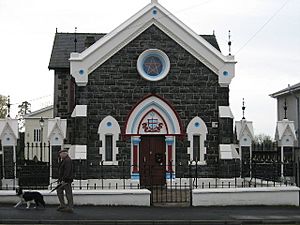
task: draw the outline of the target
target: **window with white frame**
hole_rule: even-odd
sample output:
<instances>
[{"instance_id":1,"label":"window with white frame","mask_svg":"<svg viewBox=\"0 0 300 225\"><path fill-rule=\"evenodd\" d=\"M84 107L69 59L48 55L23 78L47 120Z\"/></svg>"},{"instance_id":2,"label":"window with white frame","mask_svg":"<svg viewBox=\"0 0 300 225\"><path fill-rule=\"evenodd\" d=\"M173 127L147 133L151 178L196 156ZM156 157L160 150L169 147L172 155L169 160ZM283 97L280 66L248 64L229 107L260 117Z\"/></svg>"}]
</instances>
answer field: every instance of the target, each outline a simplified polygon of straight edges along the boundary
<instances>
[{"instance_id":1,"label":"window with white frame","mask_svg":"<svg viewBox=\"0 0 300 225\"><path fill-rule=\"evenodd\" d=\"M32 141L36 142L40 142L41 138L41 130L39 129L34 129L34 140Z\"/></svg>"},{"instance_id":2,"label":"window with white frame","mask_svg":"<svg viewBox=\"0 0 300 225\"><path fill-rule=\"evenodd\" d=\"M200 164L206 164L205 160L206 148L204 145L204 143L206 139L207 131L207 127L204 121L199 117L194 117L190 122L187 127L188 140L190 141L190 147L188 147L188 153L190 156L190 160L196 162Z\"/></svg>"},{"instance_id":3,"label":"window with white frame","mask_svg":"<svg viewBox=\"0 0 300 225\"><path fill-rule=\"evenodd\" d=\"M98 130L99 137L100 141L102 144L100 148L99 149L99 153L102 157L103 164L106 165L117 165L118 163L116 157L118 153L117 141L119 140L120 131L120 127L117 121L111 116L107 116L100 122Z\"/></svg>"}]
</instances>

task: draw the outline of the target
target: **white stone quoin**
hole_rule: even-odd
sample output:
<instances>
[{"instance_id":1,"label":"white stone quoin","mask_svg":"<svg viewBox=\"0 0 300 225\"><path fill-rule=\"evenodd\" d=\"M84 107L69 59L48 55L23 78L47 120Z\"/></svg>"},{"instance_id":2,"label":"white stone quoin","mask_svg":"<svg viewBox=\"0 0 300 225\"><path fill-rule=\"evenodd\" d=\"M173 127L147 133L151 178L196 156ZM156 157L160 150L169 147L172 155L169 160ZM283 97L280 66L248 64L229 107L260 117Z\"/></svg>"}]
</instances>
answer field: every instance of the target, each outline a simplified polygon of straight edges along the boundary
<instances>
[{"instance_id":1,"label":"white stone quoin","mask_svg":"<svg viewBox=\"0 0 300 225\"><path fill-rule=\"evenodd\" d=\"M235 148L235 145L233 144L219 144L219 158L223 160L228 159L238 159L239 157L239 155Z\"/></svg>"},{"instance_id":2,"label":"white stone quoin","mask_svg":"<svg viewBox=\"0 0 300 225\"><path fill-rule=\"evenodd\" d=\"M87 115L87 105L76 105L73 111L71 116L74 117L86 117Z\"/></svg>"}]
</instances>

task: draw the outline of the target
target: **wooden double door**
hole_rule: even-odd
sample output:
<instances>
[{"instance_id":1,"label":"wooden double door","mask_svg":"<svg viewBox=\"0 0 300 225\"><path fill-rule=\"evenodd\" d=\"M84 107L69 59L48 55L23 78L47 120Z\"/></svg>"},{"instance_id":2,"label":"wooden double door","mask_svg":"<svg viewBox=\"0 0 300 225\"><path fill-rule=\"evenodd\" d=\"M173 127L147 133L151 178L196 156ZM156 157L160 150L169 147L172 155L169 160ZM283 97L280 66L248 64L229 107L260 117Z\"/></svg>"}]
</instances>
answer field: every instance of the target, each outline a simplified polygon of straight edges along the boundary
<instances>
[{"instance_id":1,"label":"wooden double door","mask_svg":"<svg viewBox=\"0 0 300 225\"><path fill-rule=\"evenodd\" d=\"M165 136L153 135L151 136L143 136L141 137L139 157L140 184L141 186L160 185L164 185L166 182L165 176L166 170L166 149Z\"/></svg>"}]
</instances>

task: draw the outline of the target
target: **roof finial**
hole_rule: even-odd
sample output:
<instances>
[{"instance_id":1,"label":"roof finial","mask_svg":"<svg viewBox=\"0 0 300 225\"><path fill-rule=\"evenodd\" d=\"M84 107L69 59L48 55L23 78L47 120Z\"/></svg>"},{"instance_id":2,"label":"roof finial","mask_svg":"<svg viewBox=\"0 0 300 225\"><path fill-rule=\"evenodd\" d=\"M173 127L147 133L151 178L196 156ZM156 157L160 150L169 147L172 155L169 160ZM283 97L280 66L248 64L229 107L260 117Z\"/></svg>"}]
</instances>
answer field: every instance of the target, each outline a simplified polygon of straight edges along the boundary
<instances>
[{"instance_id":1,"label":"roof finial","mask_svg":"<svg viewBox=\"0 0 300 225\"><path fill-rule=\"evenodd\" d=\"M229 55L231 55L231 45L232 43L230 39L231 39L230 29L228 32L228 41L229 51Z\"/></svg>"},{"instance_id":2,"label":"roof finial","mask_svg":"<svg viewBox=\"0 0 300 225\"><path fill-rule=\"evenodd\" d=\"M10 109L11 105L10 100L10 96L8 96L7 101L7 105L6 103L7 107L7 117L10 117Z\"/></svg>"},{"instance_id":3,"label":"roof finial","mask_svg":"<svg viewBox=\"0 0 300 225\"><path fill-rule=\"evenodd\" d=\"M152 5L154 3L158 3L158 0L151 0Z\"/></svg>"},{"instance_id":4,"label":"roof finial","mask_svg":"<svg viewBox=\"0 0 300 225\"><path fill-rule=\"evenodd\" d=\"M76 37L77 31L77 27L75 27L75 31L74 35L75 35L74 39L75 51L76 53L77 51L77 35Z\"/></svg>"},{"instance_id":5,"label":"roof finial","mask_svg":"<svg viewBox=\"0 0 300 225\"><path fill-rule=\"evenodd\" d=\"M213 30L213 36L215 36L215 30Z\"/></svg>"},{"instance_id":6,"label":"roof finial","mask_svg":"<svg viewBox=\"0 0 300 225\"><path fill-rule=\"evenodd\" d=\"M242 108L243 113L242 111L243 115L242 119L245 119L244 112L245 114L245 110L246 108L244 102L245 104L244 99L243 97Z\"/></svg>"},{"instance_id":7,"label":"roof finial","mask_svg":"<svg viewBox=\"0 0 300 225\"><path fill-rule=\"evenodd\" d=\"M285 98L284 104L284 108L283 106L284 112L284 119L287 119L287 103Z\"/></svg>"}]
</instances>

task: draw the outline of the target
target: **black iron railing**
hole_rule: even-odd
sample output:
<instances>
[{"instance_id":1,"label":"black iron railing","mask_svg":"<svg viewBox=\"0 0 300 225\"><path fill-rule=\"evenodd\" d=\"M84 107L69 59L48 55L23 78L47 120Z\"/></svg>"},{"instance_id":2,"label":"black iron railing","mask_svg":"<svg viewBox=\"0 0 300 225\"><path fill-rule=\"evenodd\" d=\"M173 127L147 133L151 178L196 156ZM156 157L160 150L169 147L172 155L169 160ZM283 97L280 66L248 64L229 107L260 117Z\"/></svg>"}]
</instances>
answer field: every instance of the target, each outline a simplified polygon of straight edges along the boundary
<instances>
[{"instance_id":1,"label":"black iron railing","mask_svg":"<svg viewBox=\"0 0 300 225\"><path fill-rule=\"evenodd\" d=\"M201 171L209 169L192 161L185 166L181 163L174 165L159 165L166 170L161 176L160 182L155 181L157 174L151 174L155 167L154 165L145 165L145 170L150 171L139 177L133 179L131 172L137 165L125 165L123 162L116 166L102 165L104 164L97 165L83 166L74 161L74 180L73 185L74 189L136 189L153 186L163 185L170 189L186 189L203 188L248 187L278 185L294 184L299 174L299 162L289 161L287 160L283 162L268 159L264 160L254 159L250 162L233 161L225 168L226 164L217 163L208 167L215 172L212 177ZM43 162L25 161L21 164L15 164L10 168L2 166L1 179L4 178L14 180L18 179L18 185L26 188L37 189L44 189L53 186L50 182L57 179L57 167L50 167L49 162ZM143 184L139 178L143 177L149 180ZM7 185L7 189L15 189L14 185ZM98 175L89 176L89 171L92 171ZM168 168L173 168L175 171L168 171ZM226 170L228 176L224 176L224 170ZM149 178L144 176L150 176Z\"/></svg>"}]
</instances>

